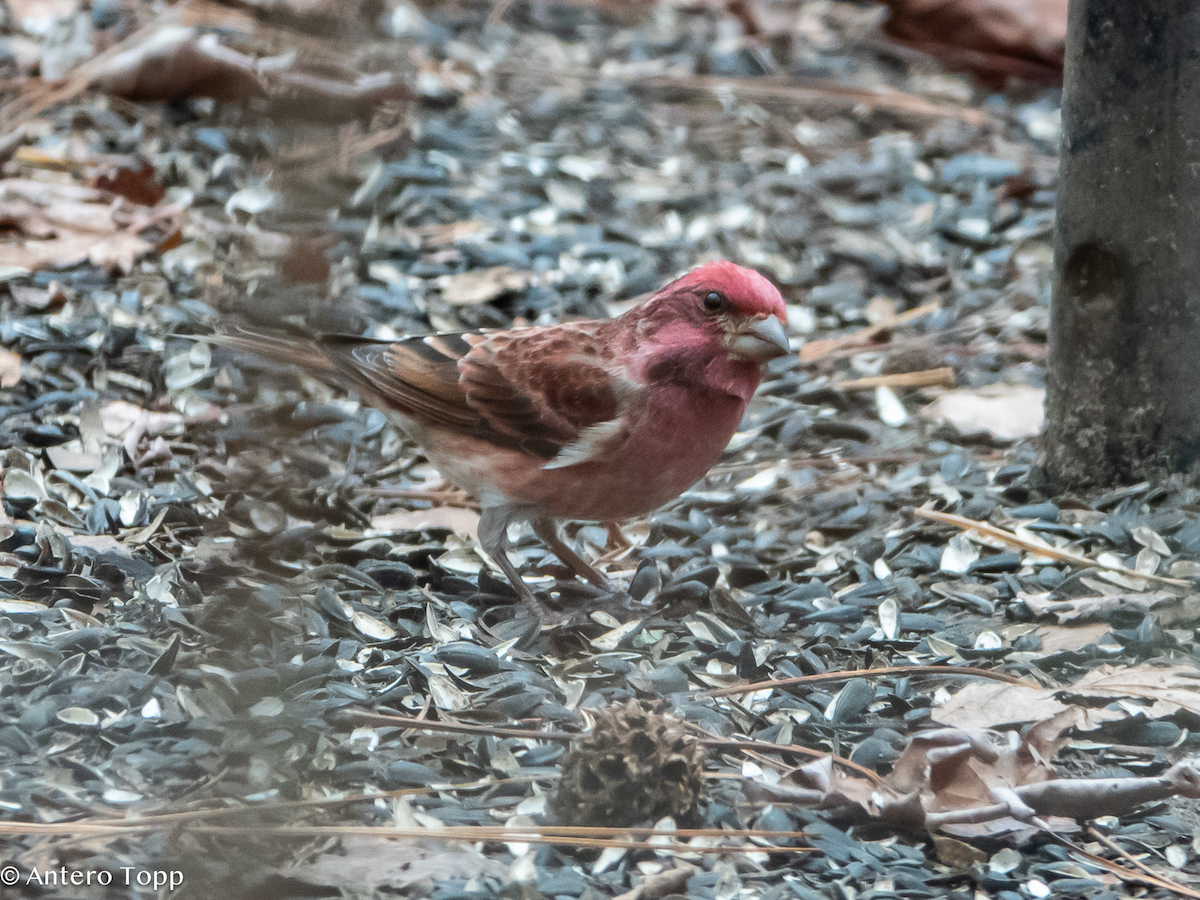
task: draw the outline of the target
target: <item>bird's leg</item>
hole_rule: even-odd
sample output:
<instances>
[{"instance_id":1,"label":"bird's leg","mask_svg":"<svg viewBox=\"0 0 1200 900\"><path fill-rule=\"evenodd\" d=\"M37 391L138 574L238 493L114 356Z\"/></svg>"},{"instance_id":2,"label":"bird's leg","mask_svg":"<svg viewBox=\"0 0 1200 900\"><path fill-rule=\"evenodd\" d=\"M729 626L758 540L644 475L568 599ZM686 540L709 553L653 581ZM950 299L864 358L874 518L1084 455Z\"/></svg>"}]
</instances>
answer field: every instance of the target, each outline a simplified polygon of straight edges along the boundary
<instances>
[{"instance_id":1,"label":"bird's leg","mask_svg":"<svg viewBox=\"0 0 1200 900\"><path fill-rule=\"evenodd\" d=\"M555 554L565 564L575 573L597 587L607 591L612 589L607 577L576 553L572 548L561 539L556 528L551 520L543 518L531 520L531 526L534 532Z\"/></svg>"},{"instance_id":2,"label":"bird's leg","mask_svg":"<svg viewBox=\"0 0 1200 900\"><path fill-rule=\"evenodd\" d=\"M485 552L498 564L524 604L531 609L539 620L544 620L544 610L532 591L524 582L507 556L507 527L511 520L511 513L505 507L486 507L481 512L478 528L478 537Z\"/></svg>"},{"instance_id":3,"label":"bird's leg","mask_svg":"<svg viewBox=\"0 0 1200 900\"><path fill-rule=\"evenodd\" d=\"M629 538L624 535L619 522L615 521L610 521L603 524L607 531L608 541L608 551L626 550L633 546Z\"/></svg>"}]
</instances>

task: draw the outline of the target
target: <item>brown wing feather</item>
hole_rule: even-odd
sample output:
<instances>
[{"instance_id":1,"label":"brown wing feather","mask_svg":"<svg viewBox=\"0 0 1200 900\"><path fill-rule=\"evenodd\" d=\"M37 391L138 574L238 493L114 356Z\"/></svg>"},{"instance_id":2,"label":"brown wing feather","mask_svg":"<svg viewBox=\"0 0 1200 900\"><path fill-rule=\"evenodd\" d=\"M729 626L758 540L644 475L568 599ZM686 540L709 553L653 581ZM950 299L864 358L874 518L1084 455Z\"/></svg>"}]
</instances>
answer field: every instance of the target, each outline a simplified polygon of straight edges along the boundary
<instances>
[{"instance_id":1,"label":"brown wing feather","mask_svg":"<svg viewBox=\"0 0 1200 900\"><path fill-rule=\"evenodd\" d=\"M467 432L483 426L483 418L468 406L458 383L457 361L471 348L459 335L411 337L396 341L376 340L350 335L328 335L310 338L284 334L258 332L240 327L236 332L210 336L214 342L248 351L279 364L297 366L319 379L344 389L355 390L380 407L394 409L429 423Z\"/></svg>"},{"instance_id":2,"label":"brown wing feather","mask_svg":"<svg viewBox=\"0 0 1200 900\"><path fill-rule=\"evenodd\" d=\"M312 340L250 332L221 336L220 341L283 363L295 364L324 380L359 392L378 405L396 410L429 425L451 429L547 461L580 438L585 429L617 418L621 408L620 385L610 372L614 349L604 323L580 325L522 329L507 332L453 333L408 337L393 341L378 341L354 336L332 335Z\"/></svg>"},{"instance_id":3,"label":"brown wing feather","mask_svg":"<svg viewBox=\"0 0 1200 900\"><path fill-rule=\"evenodd\" d=\"M439 335L437 341L417 336L386 342L365 341L361 338L323 339L320 345L339 371L378 404L413 416L428 424L471 432L482 424L482 418L468 406L459 383L457 366L461 351L469 349L469 345L453 346L457 335Z\"/></svg>"},{"instance_id":4,"label":"brown wing feather","mask_svg":"<svg viewBox=\"0 0 1200 900\"><path fill-rule=\"evenodd\" d=\"M242 327L233 332L205 335L203 339L221 346L227 346L252 353L264 359L283 365L294 365L327 382L335 377L335 370L330 359L313 340L286 334L259 333Z\"/></svg>"},{"instance_id":5,"label":"brown wing feather","mask_svg":"<svg viewBox=\"0 0 1200 900\"><path fill-rule=\"evenodd\" d=\"M612 371L613 351L605 323L580 323L572 325L485 335L471 341L475 346L459 365L460 383L469 405L483 416L492 431L520 441L523 451L547 460L580 438L585 429L617 418L621 409L620 386Z\"/></svg>"}]
</instances>

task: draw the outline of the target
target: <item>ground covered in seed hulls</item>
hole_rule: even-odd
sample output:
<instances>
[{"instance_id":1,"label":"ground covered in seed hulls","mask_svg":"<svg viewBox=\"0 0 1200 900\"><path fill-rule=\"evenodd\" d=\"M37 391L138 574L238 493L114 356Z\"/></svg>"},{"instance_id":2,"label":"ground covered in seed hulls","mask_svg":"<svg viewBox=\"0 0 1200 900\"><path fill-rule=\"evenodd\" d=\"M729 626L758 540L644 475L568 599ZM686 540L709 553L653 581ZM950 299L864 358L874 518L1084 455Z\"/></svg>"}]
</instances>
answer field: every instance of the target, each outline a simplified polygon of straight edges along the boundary
<instances>
[{"instance_id":1,"label":"ground covered in seed hulls","mask_svg":"<svg viewBox=\"0 0 1200 900\"><path fill-rule=\"evenodd\" d=\"M139 173L164 189L160 228L144 246L48 268L0 253L0 814L1 856L24 873L67 868L118 873L105 889L20 884L14 896L130 897L121 870L183 872L175 897L612 897L682 868L659 892L719 898L1118 896L1166 889L1125 886L1035 826L930 837L791 802L773 792L811 757L744 741L810 747L886 775L914 733L940 725L1015 731L1075 704L1108 713L1072 731L1057 760L1064 775L1157 775L1192 751L1200 702L1186 687L1197 638L1189 584L1200 572L1200 493L1178 485L1139 485L1098 496L1064 496L1038 481L1034 465L1046 342L1058 120L1057 92L1020 87L993 95L878 37L879 10L864 2L765 4L785 16L764 39L718 8L532 4L397 6L359 49L407 70L415 97L363 127L273 119L210 100L146 106L85 93L29 118L0 187L80 179L89 165ZM613 550L602 526L572 526L568 535L626 589L608 598L573 580L531 535L514 535L521 573L572 621L538 632L471 538L477 513L378 412L306 379L192 339L233 320L388 334L611 315L680 272L715 257L757 267L781 286L800 353L774 362L724 461L682 498L624 530L634 548ZM439 827L561 822L565 807L679 815L679 825L808 832L809 853L769 846L682 854L434 837ZM1199 877L1188 802L1168 800L1102 823L1113 844L1184 884ZM565 744L498 733L425 731L351 715L366 710L462 724L582 732L602 709L646 723L634 701L688 724L612 728L595 761L571 762L569 802L554 803ZM1049 689L1112 666L1125 692L955 702L965 665L1022 676ZM943 668L720 695L729 685L916 664ZM1011 543L918 515L919 508L992 524L1028 543ZM659 805L633 793L637 767L684 798ZM703 779L695 778L680 729L709 740ZM1175 693L1155 705L1154 667L1171 665ZM426 829L429 839L382 840L386 828ZM1067 837L1108 856L1115 852L1081 831ZM23 219L5 250L37 237Z\"/></svg>"}]
</instances>

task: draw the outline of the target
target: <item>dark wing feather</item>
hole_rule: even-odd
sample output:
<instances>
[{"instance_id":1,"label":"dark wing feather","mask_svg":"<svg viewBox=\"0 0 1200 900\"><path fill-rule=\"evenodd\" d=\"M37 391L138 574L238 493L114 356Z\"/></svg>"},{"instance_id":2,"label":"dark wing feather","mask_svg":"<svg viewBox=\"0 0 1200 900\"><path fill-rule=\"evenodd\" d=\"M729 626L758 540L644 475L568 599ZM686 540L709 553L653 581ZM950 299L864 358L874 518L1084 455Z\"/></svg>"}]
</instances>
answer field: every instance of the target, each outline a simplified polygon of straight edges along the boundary
<instances>
[{"instance_id":1,"label":"dark wing feather","mask_svg":"<svg viewBox=\"0 0 1200 900\"><path fill-rule=\"evenodd\" d=\"M432 425L470 432L482 425L482 418L470 408L459 384L458 364L463 352L470 349L461 335L411 336L395 341L372 341L361 338L335 337L321 338L320 346L344 380L379 405L397 410Z\"/></svg>"},{"instance_id":2,"label":"dark wing feather","mask_svg":"<svg viewBox=\"0 0 1200 900\"><path fill-rule=\"evenodd\" d=\"M295 364L323 380L358 392L376 405L398 411L428 425L450 429L548 461L583 437L586 429L617 419L622 405L618 380L610 373L613 351L604 323L580 323L570 326L412 336L393 341L332 334L312 340L244 331L218 338L219 342L246 349L278 362Z\"/></svg>"},{"instance_id":3,"label":"dark wing feather","mask_svg":"<svg viewBox=\"0 0 1200 900\"><path fill-rule=\"evenodd\" d=\"M576 323L572 325L482 335L470 341L475 345L459 366L460 384L470 406L485 418L490 434L488 440L498 441L501 435L516 441L525 453L549 460L582 437L586 429L617 419L621 410L621 385L612 372L613 351L605 323Z\"/></svg>"}]
</instances>

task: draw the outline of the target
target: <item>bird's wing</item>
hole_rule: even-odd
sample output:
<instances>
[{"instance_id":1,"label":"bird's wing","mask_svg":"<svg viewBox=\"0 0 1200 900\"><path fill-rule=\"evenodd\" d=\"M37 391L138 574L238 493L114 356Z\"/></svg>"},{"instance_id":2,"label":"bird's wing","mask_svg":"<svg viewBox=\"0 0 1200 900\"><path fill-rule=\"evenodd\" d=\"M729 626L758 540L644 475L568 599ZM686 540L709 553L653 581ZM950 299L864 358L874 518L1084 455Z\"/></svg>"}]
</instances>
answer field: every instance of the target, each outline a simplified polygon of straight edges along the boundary
<instances>
[{"instance_id":1,"label":"bird's wing","mask_svg":"<svg viewBox=\"0 0 1200 900\"><path fill-rule=\"evenodd\" d=\"M346 381L382 403L431 425L449 428L547 462L548 468L572 465L597 457L620 430L623 412L636 389L617 364L616 353L604 323L579 323L561 326L525 328L502 331L449 333L407 338L386 343L340 338L323 340L320 345Z\"/></svg>"},{"instance_id":2,"label":"bird's wing","mask_svg":"<svg viewBox=\"0 0 1200 900\"><path fill-rule=\"evenodd\" d=\"M373 341L358 337L328 336L320 339L319 346L341 376L341 381L370 398L378 405L397 410L425 424L467 432L475 431L483 425L483 418L470 407L459 384L458 362L472 349L464 334L450 333L408 337L393 341Z\"/></svg>"},{"instance_id":3,"label":"bird's wing","mask_svg":"<svg viewBox=\"0 0 1200 900\"><path fill-rule=\"evenodd\" d=\"M601 455L606 444L620 433L624 415L639 390L620 363L615 331L607 323L587 322L545 328L507 331L465 336L473 346L458 367L463 393L471 407L485 418L490 433L516 441L523 452L548 461L547 467L555 468L580 463Z\"/></svg>"},{"instance_id":4,"label":"bird's wing","mask_svg":"<svg viewBox=\"0 0 1200 900\"><path fill-rule=\"evenodd\" d=\"M327 383L358 392L371 403L385 409L393 409L428 424L468 432L483 426L483 417L469 407L458 383L457 363L471 347L460 334L451 334L407 337L398 341L370 339L353 335L308 336L274 332L259 332L242 326L228 332L210 336L205 339L253 353L278 364L296 366Z\"/></svg>"},{"instance_id":5,"label":"bird's wing","mask_svg":"<svg viewBox=\"0 0 1200 900\"><path fill-rule=\"evenodd\" d=\"M425 425L450 429L545 461L548 468L569 466L600 457L622 429L623 417L638 389L618 362L619 350L606 323L587 322L568 325L479 332L443 333L386 341L334 334L311 340L242 331L219 340L280 362L295 364L323 380L357 391L376 405L397 411Z\"/></svg>"}]
</instances>

